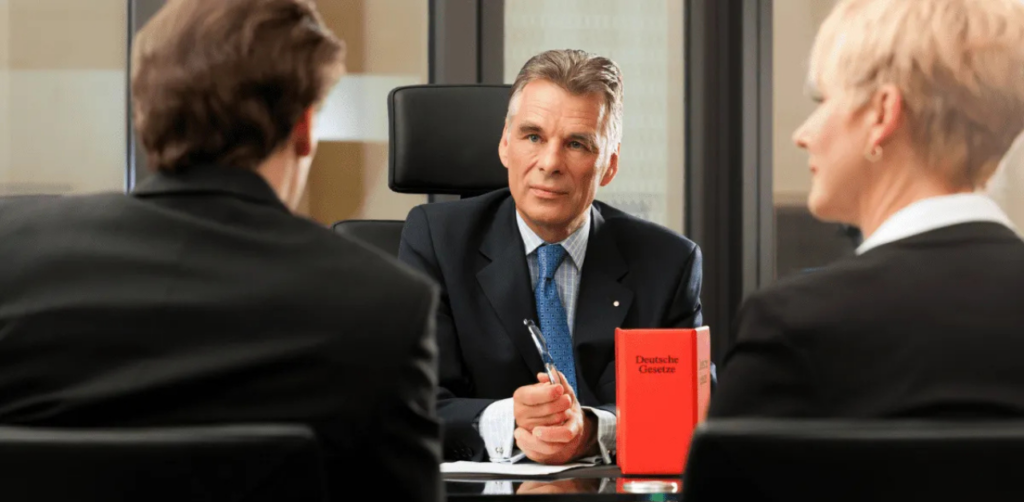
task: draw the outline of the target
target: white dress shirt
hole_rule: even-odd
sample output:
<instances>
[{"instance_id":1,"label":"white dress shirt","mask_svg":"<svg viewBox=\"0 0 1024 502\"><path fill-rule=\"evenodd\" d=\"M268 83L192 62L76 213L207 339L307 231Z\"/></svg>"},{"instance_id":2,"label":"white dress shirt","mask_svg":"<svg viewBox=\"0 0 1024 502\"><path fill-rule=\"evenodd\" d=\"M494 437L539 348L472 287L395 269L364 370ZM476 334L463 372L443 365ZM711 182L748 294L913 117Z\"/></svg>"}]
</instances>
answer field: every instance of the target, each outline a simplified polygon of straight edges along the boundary
<instances>
[{"instance_id":1,"label":"white dress shirt","mask_svg":"<svg viewBox=\"0 0 1024 502\"><path fill-rule=\"evenodd\" d=\"M559 297L566 312L570 335L574 333L575 317L581 272L589 240L591 215L589 211L581 227L563 241L550 244L560 244L567 250L567 258L562 261L555 273L555 279ZM514 447L515 416L512 397L491 404L482 412L478 424L478 429L485 444L489 459L493 462L517 462L526 455ZM611 463L611 453L615 448L616 416L604 410L582 406L586 413L591 413L597 418L598 428L597 436L602 459L607 463ZM524 243L524 250L531 276L531 289L535 288L538 280L539 270L536 249L547 243L529 228L517 211L516 216L518 227Z\"/></svg>"},{"instance_id":2,"label":"white dress shirt","mask_svg":"<svg viewBox=\"0 0 1024 502\"><path fill-rule=\"evenodd\" d=\"M858 255L880 246L940 228L971 222L994 222L1015 229L1008 217L992 199L979 193L964 193L923 199L907 206L891 216L855 250Z\"/></svg>"}]
</instances>

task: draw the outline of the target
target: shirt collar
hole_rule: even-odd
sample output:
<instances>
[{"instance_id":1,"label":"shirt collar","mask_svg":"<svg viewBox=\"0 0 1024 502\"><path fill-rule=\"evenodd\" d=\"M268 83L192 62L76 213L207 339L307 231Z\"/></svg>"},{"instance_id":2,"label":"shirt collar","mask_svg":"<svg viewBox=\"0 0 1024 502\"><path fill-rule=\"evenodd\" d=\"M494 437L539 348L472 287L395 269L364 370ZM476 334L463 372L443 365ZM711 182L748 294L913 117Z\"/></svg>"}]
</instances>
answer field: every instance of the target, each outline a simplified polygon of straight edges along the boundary
<instances>
[{"instance_id":1,"label":"shirt collar","mask_svg":"<svg viewBox=\"0 0 1024 502\"><path fill-rule=\"evenodd\" d=\"M857 255L862 254L874 248L929 231L958 224L973 222L996 222L1014 230L1013 225L1008 217L993 200L986 196L976 193L939 196L918 201L902 209L891 216L868 238L857 249Z\"/></svg>"},{"instance_id":2,"label":"shirt collar","mask_svg":"<svg viewBox=\"0 0 1024 502\"><path fill-rule=\"evenodd\" d=\"M545 244L561 244L566 250L578 269L582 268L590 233L591 212L587 211L585 219L581 227L574 232L563 241L556 243L547 243L532 230L523 219L518 210L515 213L518 227L524 243L525 254L528 256L536 251L536 249Z\"/></svg>"}]
</instances>

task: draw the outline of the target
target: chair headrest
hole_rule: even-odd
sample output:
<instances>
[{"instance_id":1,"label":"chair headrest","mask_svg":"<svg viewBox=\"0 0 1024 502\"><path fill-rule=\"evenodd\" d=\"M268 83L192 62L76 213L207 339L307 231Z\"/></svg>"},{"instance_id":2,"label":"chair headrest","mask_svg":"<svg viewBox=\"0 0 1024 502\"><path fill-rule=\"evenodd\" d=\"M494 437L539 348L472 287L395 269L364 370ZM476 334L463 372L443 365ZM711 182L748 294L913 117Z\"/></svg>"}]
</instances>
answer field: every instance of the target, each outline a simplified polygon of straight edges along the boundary
<instances>
[{"instance_id":1,"label":"chair headrest","mask_svg":"<svg viewBox=\"0 0 1024 502\"><path fill-rule=\"evenodd\" d=\"M388 96L389 132L389 188L399 193L475 195L507 187L507 173L498 156L498 147L503 128L511 86L505 85L419 85L395 88Z\"/></svg>"}]
</instances>

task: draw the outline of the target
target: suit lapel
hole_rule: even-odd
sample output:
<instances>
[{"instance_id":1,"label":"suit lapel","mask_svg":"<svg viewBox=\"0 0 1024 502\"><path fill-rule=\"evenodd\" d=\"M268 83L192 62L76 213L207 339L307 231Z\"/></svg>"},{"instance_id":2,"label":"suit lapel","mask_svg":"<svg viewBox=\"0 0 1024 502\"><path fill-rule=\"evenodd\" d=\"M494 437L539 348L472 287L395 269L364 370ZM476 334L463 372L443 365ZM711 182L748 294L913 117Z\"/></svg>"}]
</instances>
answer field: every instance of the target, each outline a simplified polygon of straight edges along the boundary
<instances>
[{"instance_id":1,"label":"suit lapel","mask_svg":"<svg viewBox=\"0 0 1024 502\"><path fill-rule=\"evenodd\" d=\"M619 281L628 274L628 267L600 212L596 207L592 214L592 226L581 276L575 319L574 340L576 346L592 341L604 339L618 327L620 327L631 305L635 293Z\"/></svg>"},{"instance_id":2,"label":"suit lapel","mask_svg":"<svg viewBox=\"0 0 1024 502\"><path fill-rule=\"evenodd\" d=\"M497 315L504 330L520 353L531 372L536 373L543 371L543 364L530 336L523 323L523 319L536 319L536 310L530 285L529 269L526 260L523 241L516 225L513 200L510 196L498 209L492 226L483 240L480 252L491 261L477 273L477 279L486 297Z\"/></svg>"}]
</instances>

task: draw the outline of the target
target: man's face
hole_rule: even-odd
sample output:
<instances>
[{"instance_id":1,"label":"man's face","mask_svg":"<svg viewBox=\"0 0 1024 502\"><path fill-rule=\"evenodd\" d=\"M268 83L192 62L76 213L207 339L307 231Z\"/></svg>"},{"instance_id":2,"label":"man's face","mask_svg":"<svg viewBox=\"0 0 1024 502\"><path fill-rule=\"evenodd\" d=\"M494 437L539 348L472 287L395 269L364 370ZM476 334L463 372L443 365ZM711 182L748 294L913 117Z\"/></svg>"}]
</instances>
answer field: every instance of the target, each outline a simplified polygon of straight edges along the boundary
<instances>
[{"instance_id":1,"label":"man's face","mask_svg":"<svg viewBox=\"0 0 1024 502\"><path fill-rule=\"evenodd\" d=\"M509 174L509 186L518 210L524 219L541 237L571 233L583 222L596 194L597 188L611 182L617 172L618 145L610 145L602 129L604 107L603 97L596 93L576 97L548 80L536 80L523 87L515 115L506 124L499 147L499 155Z\"/></svg>"}]
</instances>

